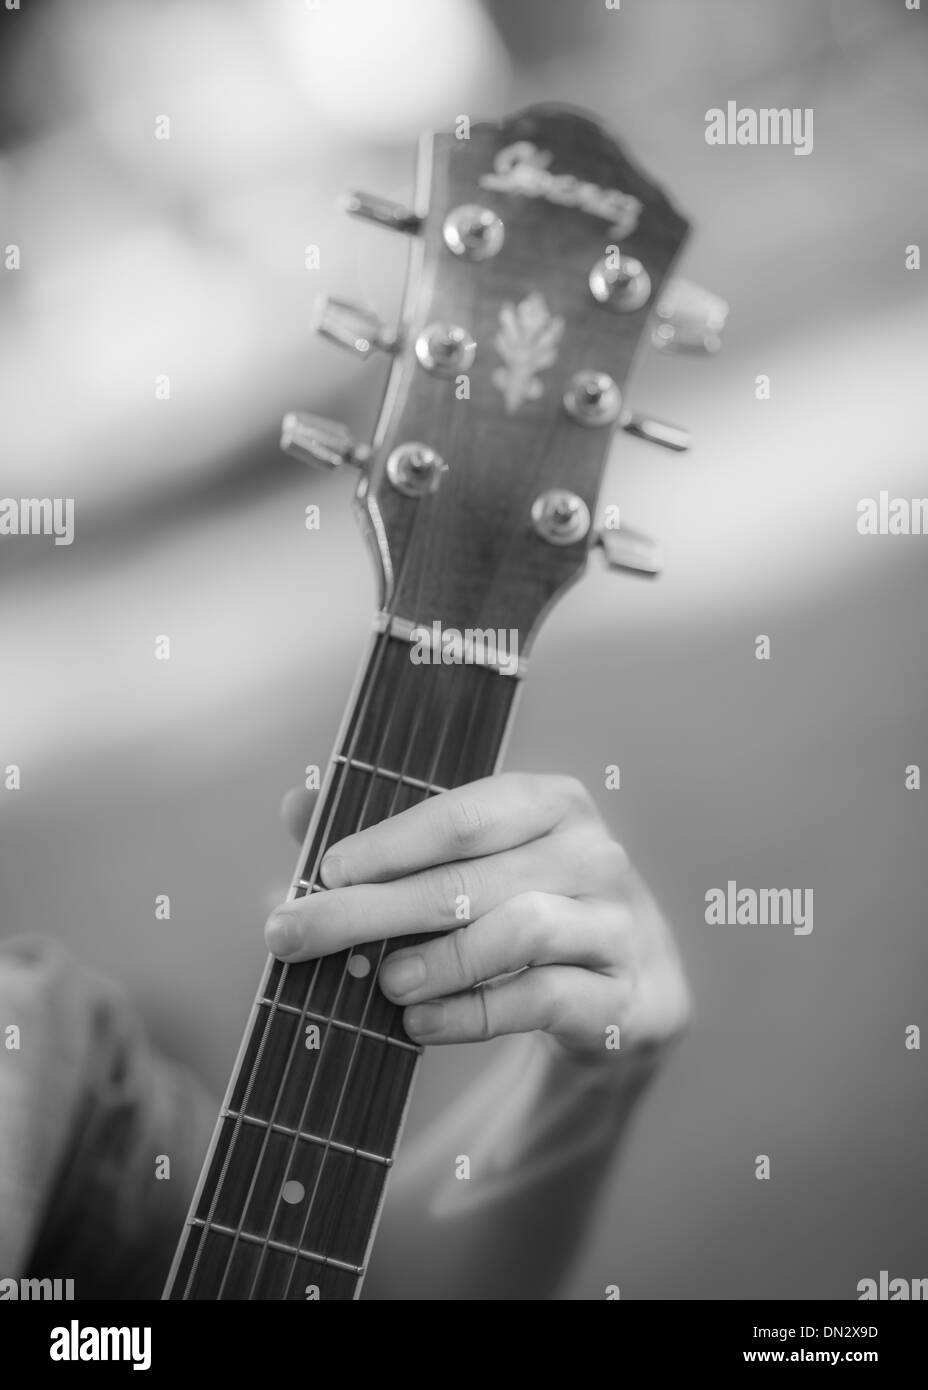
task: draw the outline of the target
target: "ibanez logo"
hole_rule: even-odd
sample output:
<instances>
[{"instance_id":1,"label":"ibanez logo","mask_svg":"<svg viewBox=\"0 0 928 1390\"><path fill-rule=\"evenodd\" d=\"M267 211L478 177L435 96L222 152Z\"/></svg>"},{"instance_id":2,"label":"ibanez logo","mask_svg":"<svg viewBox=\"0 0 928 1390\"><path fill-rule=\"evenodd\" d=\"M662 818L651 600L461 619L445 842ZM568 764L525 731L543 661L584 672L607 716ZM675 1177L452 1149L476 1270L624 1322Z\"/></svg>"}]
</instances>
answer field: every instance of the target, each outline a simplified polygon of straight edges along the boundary
<instances>
[{"instance_id":1,"label":"ibanez logo","mask_svg":"<svg viewBox=\"0 0 928 1390\"><path fill-rule=\"evenodd\" d=\"M637 198L614 189L603 188L594 183L582 181L569 174L555 175L547 169L554 155L527 141L519 141L500 150L495 157L493 172L480 176L481 187L528 197L540 197L552 203L581 209L612 224L610 230L617 239L626 236L636 229L643 205Z\"/></svg>"}]
</instances>

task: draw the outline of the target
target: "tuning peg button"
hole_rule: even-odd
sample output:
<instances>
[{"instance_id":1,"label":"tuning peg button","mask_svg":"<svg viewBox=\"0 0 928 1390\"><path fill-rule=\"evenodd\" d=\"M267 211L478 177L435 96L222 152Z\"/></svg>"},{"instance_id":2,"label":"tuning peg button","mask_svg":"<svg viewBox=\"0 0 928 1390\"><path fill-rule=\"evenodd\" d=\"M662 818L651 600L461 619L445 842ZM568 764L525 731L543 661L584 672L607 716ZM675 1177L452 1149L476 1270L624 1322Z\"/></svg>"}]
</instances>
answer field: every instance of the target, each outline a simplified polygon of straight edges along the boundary
<instances>
[{"instance_id":1,"label":"tuning peg button","mask_svg":"<svg viewBox=\"0 0 928 1390\"><path fill-rule=\"evenodd\" d=\"M657 419L651 416L629 413L621 419L621 425L624 430L634 436L677 452L687 451L691 445L691 435L686 429Z\"/></svg>"},{"instance_id":2,"label":"tuning peg button","mask_svg":"<svg viewBox=\"0 0 928 1390\"><path fill-rule=\"evenodd\" d=\"M594 266L589 277L590 290L597 301L620 313L634 312L646 304L651 292L651 282L647 271L637 258L620 254L614 264L607 258L600 259Z\"/></svg>"},{"instance_id":3,"label":"tuning peg button","mask_svg":"<svg viewBox=\"0 0 928 1390\"><path fill-rule=\"evenodd\" d=\"M502 248L505 237L505 227L498 215L489 208L475 204L465 204L455 207L445 218L442 229L442 236L447 247L455 255L473 261L482 261L496 256Z\"/></svg>"},{"instance_id":4,"label":"tuning peg button","mask_svg":"<svg viewBox=\"0 0 928 1390\"><path fill-rule=\"evenodd\" d=\"M597 370L585 369L573 374L563 398L563 403L567 414L576 422L587 427L595 427L614 422L619 418L622 404L621 394L617 385L610 376Z\"/></svg>"},{"instance_id":5,"label":"tuning peg button","mask_svg":"<svg viewBox=\"0 0 928 1390\"><path fill-rule=\"evenodd\" d=\"M343 203L344 210L349 214L369 222L408 234L415 234L421 229L422 218L410 208L388 199L353 190L346 194Z\"/></svg>"},{"instance_id":6,"label":"tuning peg button","mask_svg":"<svg viewBox=\"0 0 928 1390\"><path fill-rule=\"evenodd\" d=\"M656 309L656 320L652 335L654 346L666 352L690 352L710 354L717 352L721 346L721 338L729 311L729 304L719 296L690 281L674 278L669 281L658 301Z\"/></svg>"},{"instance_id":7,"label":"tuning peg button","mask_svg":"<svg viewBox=\"0 0 928 1390\"><path fill-rule=\"evenodd\" d=\"M320 335L351 351L365 361L376 350L392 352L397 348L397 336L383 324L373 312L347 301L323 296L317 302L314 328Z\"/></svg>"},{"instance_id":8,"label":"tuning peg button","mask_svg":"<svg viewBox=\"0 0 928 1390\"><path fill-rule=\"evenodd\" d=\"M589 508L580 496L562 488L555 488L547 491L536 498L531 509L531 519L536 533L548 543L558 546L571 545L585 537L589 532L591 521Z\"/></svg>"},{"instance_id":9,"label":"tuning peg button","mask_svg":"<svg viewBox=\"0 0 928 1390\"><path fill-rule=\"evenodd\" d=\"M302 462L334 468L346 463L351 463L361 466L368 461L371 451L368 445L356 445L345 426L338 422L306 412L289 412L283 419L280 446L284 452Z\"/></svg>"},{"instance_id":10,"label":"tuning peg button","mask_svg":"<svg viewBox=\"0 0 928 1390\"><path fill-rule=\"evenodd\" d=\"M662 552L658 542L644 534L623 525L617 528L601 530L597 536L597 543L602 549L609 567L653 577L660 573L663 566Z\"/></svg>"}]
</instances>

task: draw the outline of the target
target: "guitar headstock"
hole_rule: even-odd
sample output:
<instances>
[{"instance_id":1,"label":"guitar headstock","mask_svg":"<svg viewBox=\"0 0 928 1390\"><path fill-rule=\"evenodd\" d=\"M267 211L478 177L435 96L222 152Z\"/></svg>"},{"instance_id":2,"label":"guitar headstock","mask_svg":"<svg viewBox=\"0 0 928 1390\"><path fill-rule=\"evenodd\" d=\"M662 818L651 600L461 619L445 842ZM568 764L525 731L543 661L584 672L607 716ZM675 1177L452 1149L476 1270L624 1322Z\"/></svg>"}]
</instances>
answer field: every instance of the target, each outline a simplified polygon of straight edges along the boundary
<instances>
[{"instance_id":1,"label":"guitar headstock","mask_svg":"<svg viewBox=\"0 0 928 1390\"><path fill-rule=\"evenodd\" d=\"M582 572L595 541L592 518L614 431L620 427L676 449L687 447L685 432L633 414L625 406L636 358L650 336L657 347L715 347L725 316L724 303L678 280L669 294L667 275L687 236L688 223L598 124L567 108L541 105L496 123L423 139L414 209L356 193L347 204L353 214L412 235L413 249L400 331L394 334L370 315L334 300L322 306L320 331L365 357L376 348L393 353L394 362L373 443L358 449L341 427L308 415L289 415L284 423L284 448L328 465L351 460L363 468L357 502L380 569L382 609L399 625L515 631L524 653L546 607ZM621 528L602 537L608 557L622 568L656 572L656 555L645 539Z\"/></svg>"}]
</instances>

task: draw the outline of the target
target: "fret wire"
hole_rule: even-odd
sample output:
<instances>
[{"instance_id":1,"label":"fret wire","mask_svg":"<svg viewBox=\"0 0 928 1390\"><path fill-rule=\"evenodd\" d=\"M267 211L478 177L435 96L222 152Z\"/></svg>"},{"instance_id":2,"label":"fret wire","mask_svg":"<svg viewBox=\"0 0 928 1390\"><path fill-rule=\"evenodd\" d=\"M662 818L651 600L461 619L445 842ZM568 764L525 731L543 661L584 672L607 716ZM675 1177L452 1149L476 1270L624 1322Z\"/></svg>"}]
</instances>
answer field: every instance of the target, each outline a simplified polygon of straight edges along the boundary
<instances>
[{"instance_id":1,"label":"fret wire","mask_svg":"<svg viewBox=\"0 0 928 1390\"><path fill-rule=\"evenodd\" d=\"M323 1056L330 1034L326 1031L307 1094L304 1100L299 1124L302 1128L311 1099L314 1083L322 1068ZM323 1174L330 1147L324 1146L322 1158L307 1205L303 1228L306 1230ZM383 754L396 710L399 702L392 702L379 737L375 768ZM356 815L357 828L362 828L370 806L370 801L376 779L372 775L365 790L364 799ZM344 768L343 780L347 780L351 763L351 757L360 738L363 725L363 717L359 717L357 726L352 735L352 745L348 751L348 757L341 763ZM352 953L349 949L346 955L332 1009L333 1015L337 1008L345 981L349 976L348 967ZM265 1262L265 1255L261 1254L249 1294L253 1295L258 1286ZM277 1193L269 1225L269 1233L273 1230L280 1208L281 1192ZM346 1078L350 1074L352 1063L359 1047L362 1034L359 1029L346 1070ZM334 1137L334 1127L338 1121L341 1105L341 1094L330 1124L330 1137ZM278 1090L271 1116L276 1114L283 1091L283 1082ZM287 1165L292 1164L296 1143L294 1139L288 1156ZM256 1180L264 1157L264 1149L262 1148L255 1175ZM294 1263L285 1291L286 1298L295 1267ZM400 785L398 780L395 785L392 800L393 805ZM303 1000L304 1011L310 1008L310 997ZM367 1004L361 1019L362 1028L367 1010ZM315 878L317 870L314 868L311 878ZM296 1034L291 1047L291 1053L296 1041ZM371 982L376 985L376 973ZM387 1053L381 1056L381 1066ZM335 755L338 766L339 755Z\"/></svg>"},{"instance_id":2,"label":"fret wire","mask_svg":"<svg viewBox=\"0 0 928 1390\"><path fill-rule=\"evenodd\" d=\"M371 980L361 1017L359 1028L346 1069L341 1089L329 1127L329 1138L334 1138L335 1127L338 1122L368 1011L375 990L384 949L382 945L377 966L371 973ZM307 1230L330 1150L328 1145L324 1151L307 1206L302 1228L303 1235ZM380 736L376 758L375 769L384 753L394 713L398 705L398 700L391 708L389 717ZM375 777L371 777L359 815L359 821L363 823L369 808ZM381 1055L377 1074L371 1087L366 1118L370 1116L370 1105L380 1079L380 1075L387 1052ZM349 952L345 962L333 1006L333 1011L337 1006L348 972ZM392 793L387 818L393 813L402 780L398 777ZM296 1265L294 1261L288 1278L284 1297L288 1295ZM414 731L417 727L421 716L421 705L417 705ZM414 744L414 738L411 734L408 741L410 747Z\"/></svg>"},{"instance_id":3,"label":"fret wire","mask_svg":"<svg viewBox=\"0 0 928 1390\"><path fill-rule=\"evenodd\" d=\"M369 773L374 773L378 776L436 794L448 791L449 788L430 783L406 773L397 772L356 759L337 754L332 760L337 763L344 763L350 768Z\"/></svg>"},{"instance_id":4,"label":"fret wire","mask_svg":"<svg viewBox=\"0 0 928 1390\"><path fill-rule=\"evenodd\" d=\"M439 764L445 742L456 713L455 704L460 688L457 684L453 684L447 701L442 731L435 746L429 771L432 779ZM457 756L453 786L469 779L468 771L461 765L466 762L467 744L466 740L462 740ZM469 703L467 726L468 732L475 723L481 701L473 698ZM497 738L492 767L482 766L475 775L471 769L471 776L492 771L499 761L501 738ZM505 712L503 722L503 732L511 717L513 702L509 702ZM376 1216L370 1230L366 1256L368 1258L376 1227ZM293 1261L287 1287L288 1291L296 1270L296 1265ZM381 949L381 962L388 943L384 942ZM303 1228L305 1233L309 1218L308 1213ZM398 1144L400 1135L398 1130L394 1144ZM380 967L378 961L378 971L372 973L375 980ZM489 687L477 686L481 692ZM360 1282L355 1294L356 1298L360 1291ZM490 695L491 706L495 695ZM407 1104L410 1096L407 1091ZM370 1100L368 1106L368 1115L370 1110Z\"/></svg>"},{"instance_id":5,"label":"fret wire","mask_svg":"<svg viewBox=\"0 0 928 1390\"><path fill-rule=\"evenodd\" d=\"M307 1210L306 1216L304 1220L303 1230L305 1231L307 1227L316 1195L318 1189L325 1160L324 1156L313 1190ZM348 758L350 759L360 738L364 718L363 714L358 714L352 736L352 746L348 751ZM387 724L382 733L376 763L381 761L386 744L387 734L392 718L393 710L391 709ZM379 972L379 962L378 965L378 970L372 973L371 990L368 995L361 1021L362 1026L367 1015L367 1011L369 1007L371 998L373 997L373 989L376 985L377 976ZM421 519L424 509L420 509L417 513L414 520L410 540L415 536L416 529L421 525ZM340 995L347 969L348 960L350 959L350 951L347 956L341 979L339 983L338 993L336 996L336 1002ZM361 1034L359 1033L353 1049L346 1076L350 1074L351 1067L360 1041ZM344 1091L344 1086L343 1091L339 1098L332 1124L334 1126L341 1108ZM261 1266L259 1263L259 1269L251 1285L250 1296L253 1296L256 1287L260 1276ZM296 1261L294 1260L288 1280L285 1294L285 1298L289 1290L296 1267ZM370 790L374 783L373 776L365 798L364 809L366 812ZM404 566L407 557L412 551L412 546L410 543L404 555ZM398 778L393 799L393 803L395 806L395 798L401 784ZM381 1069L386 1056L390 1054L385 1050L381 1056ZM385 942L381 948L380 957L381 962L386 946ZM310 883L314 877L315 879L316 867L310 877ZM304 1008L308 1007L309 1001L304 999ZM278 1193L277 1205L275 1203L275 1218L276 1216L276 1207L279 1202L280 1198ZM405 763L408 752L402 760ZM304 1108L303 1113L305 1114L306 1105L304 1103ZM431 774L434 778L434 767ZM419 712L417 706L417 714ZM306 1102L308 1105L308 1097ZM329 1036L327 1032L326 1037ZM316 1074L314 1072L314 1079ZM272 1220L272 1226L274 1217Z\"/></svg>"},{"instance_id":6,"label":"fret wire","mask_svg":"<svg viewBox=\"0 0 928 1390\"><path fill-rule=\"evenodd\" d=\"M468 772L462 768L475 724L477 723L480 706L480 702L477 698L470 700L470 707L465 728L459 742L459 751L452 778L452 785L458 786L472 779ZM496 693L491 692L491 705Z\"/></svg>"},{"instance_id":7,"label":"fret wire","mask_svg":"<svg viewBox=\"0 0 928 1390\"><path fill-rule=\"evenodd\" d=\"M365 1271L365 1266L357 1265L329 1256L307 1250L276 1240L269 1240L241 1230L238 1234L239 1239L251 1244L266 1245L285 1253L355 1274L360 1277ZM229 1236L236 1235L236 1229L220 1223L206 1221L202 1218L193 1217L188 1225L202 1228L204 1233L213 1232Z\"/></svg>"},{"instance_id":8,"label":"fret wire","mask_svg":"<svg viewBox=\"0 0 928 1390\"><path fill-rule=\"evenodd\" d=\"M463 684L455 680L451 685L446 702L443 723L440 734L435 743L428 773L428 782L425 790L427 796L431 787L433 787L444 747L455 717L455 702ZM402 1125L410 1099L412 1083L411 1078L400 1122L394 1136L394 1150L399 1143ZM377 1224L376 1214L369 1230L365 1254L365 1263L369 1258ZM377 980L388 944L385 940L381 946L376 970L372 972L372 979ZM470 701L468 727L473 722L479 700L475 698ZM291 1269L286 1288L288 1294L297 1267L295 1259L291 1265ZM456 761L456 771L460 771L465 745L461 744ZM355 1291L355 1298L359 1296L362 1282L360 1278ZM365 1007L365 1013L362 1017L362 1024L372 996L369 995ZM308 1226L309 1214L308 1212L303 1225L304 1234ZM343 1086L343 1095L350 1073L350 1064ZM404 771L408 753L403 758L401 765ZM371 1099L369 1099L366 1114L370 1114ZM424 705L424 701L416 708L419 713ZM385 1194L382 1194L380 1206L381 1208ZM381 1058L381 1068L383 1063L385 1052ZM478 683L477 690L483 689ZM497 746L497 761L499 750Z\"/></svg>"},{"instance_id":9,"label":"fret wire","mask_svg":"<svg viewBox=\"0 0 928 1390\"><path fill-rule=\"evenodd\" d=\"M356 746L378 674L389 645L389 638L385 633L382 638L376 638L372 641L357 691L350 701L346 717L346 729L354 722L351 753ZM332 823L348 775L344 772L338 783L334 804L329 812L325 828L319 836L319 826L313 830L318 839L320 848L310 876L311 881L316 876L321 858L322 848L328 841ZM274 1011L273 1006L268 1015L246 1088L246 1101L259 1068ZM236 1130L223 1162L211 1204L214 1209L226 1176L235 1145ZM196 1274L202 1251L202 1240L192 1260L182 1297L188 1298ZM279 1000L287 974L288 966L280 970L274 1000ZM211 1164L215 1158L215 1150L221 1121L217 1121L207 1163ZM398 582L404 573L407 560L412 551L411 544L405 552L396 577ZM319 975L320 962L317 961L308 993L310 995ZM414 537L422 512L415 517L409 540ZM183 1242L175 1257L178 1275L182 1256ZM238 1078L234 1076L230 1083L230 1092ZM242 1043L243 1059L248 1036ZM174 1273L173 1266L168 1284L173 1283ZM223 1277L223 1287L228 1270ZM217 1296L221 1297L222 1286Z\"/></svg>"},{"instance_id":10,"label":"fret wire","mask_svg":"<svg viewBox=\"0 0 928 1390\"><path fill-rule=\"evenodd\" d=\"M351 1156L379 1163L387 1167L392 1167L394 1160L392 1156L385 1156L364 1149L287 1126L278 1121L267 1121L262 1118L228 1108L224 1108L220 1113L222 1118L241 1119L243 1123L282 1134L296 1140L304 1140L310 1143L322 1146L330 1144L332 1148Z\"/></svg>"},{"instance_id":11,"label":"fret wire","mask_svg":"<svg viewBox=\"0 0 928 1390\"><path fill-rule=\"evenodd\" d=\"M424 1048L420 1045L366 1028L360 1027L312 1010L301 1009L296 1006L278 1002L275 1008L280 1012L319 1022L323 1022L347 1032L358 1033L375 1041L405 1050L421 1053ZM257 1001L258 1005L270 1005L274 1002L266 997L259 997Z\"/></svg>"},{"instance_id":12,"label":"fret wire","mask_svg":"<svg viewBox=\"0 0 928 1390\"><path fill-rule=\"evenodd\" d=\"M349 720L355 718L355 742L361 727L388 645L388 638L373 643L361 680L361 687L348 715ZM246 1105L263 1056L275 1008L287 976L287 968L285 964L279 975L275 995L254 1060L243 1100ZM333 820L348 776L344 770L335 789L336 794L324 828L317 826L314 831L320 847L310 878L315 878L322 855L321 846L327 844ZM233 1156L238 1132L236 1127L218 1177L211 1204L211 1212L215 1208ZM188 1296L196 1275L202 1251L202 1240L190 1267L185 1287L184 1298ZM221 1297L234 1253L233 1247L217 1297ZM319 974L320 961L317 960L309 990L310 994ZM331 780L334 787L336 780L334 776Z\"/></svg>"},{"instance_id":13,"label":"fret wire","mask_svg":"<svg viewBox=\"0 0 928 1390\"><path fill-rule=\"evenodd\" d=\"M424 626L417 622L397 617L382 611L374 622L375 630L388 632L392 638L405 642L413 642L415 634L421 634ZM480 648L470 645L471 657L467 664L476 666L503 677L504 673L498 661L490 660L483 655ZM517 678L523 678L526 672L526 663L521 657L517 663L516 673L508 673L505 678L512 679L514 674ZM425 630L426 640L431 646L431 636L427 627Z\"/></svg>"},{"instance_id":14,"label":"fret wire","mask_svg":"<svg viewBox=\"0 0 928 1390\"><path fill-rule=\"evenodd\" d=\"M430 777L434 778L449 730L453 721L455 686L451 686L450 698L447 700L444 723L440 734L436 742L430 769ZM346 1092L357 1048L356 1044L346 1072L332 1124L333 1129ZM321 1166L301 1231L306 1232L321 1177ZM385 954L387 944L385 940L381 945L376 969L371 972L372 982L376 982ZM379 1081L380 1067L374 1084L371 1088L365 1118L369 1117L373 1094ZM372 999L374 986L373 984L366 1000L361 1022L362 1026ZM293 1261L285 1292L285 1298L289 1291L296 1268L296 1261ZM418 727L425 701L421 701L416 707L417 715L415 727ZM371 1230L368 1244L368 1250L373 1237L375 1226ZM410 748L414 741L411 737L409 741ZM380 1060L382 1069L383 1055ZM395 792L392 804L395 804ZM425 790L428 795L428 785Z\"/></svg>"},{"instance_id":15,"label":"fret wire","mask_svg":"<svg viewBox=\"0 0 928 1390\"><path fill-rule=\"evenodd\" d=\"M318 840L310 882L312 886L315 879L331 834L340 799L349 775L348 765L344 764L335 801L327 817L325 830ZM259 1181L267 1150L270 1129L264 1137L244 1200L239 1221L239 1231L243 1228L256 1185ZM283 1074L280 1079L271 1113L272 1119L276 1114L297 1049L297 1040L301 1031L299 1026L294 1033ZM304 1100L300 1120L300 1129L315 1089L316 1082L322 1070L322 1060L328 1033L326 1031ZM305 1021L314 987L318 979L322 961L321 956L316 963L303 1006L302 1016ZM281 972L266 1028L270 1029L270 1022L279 1000L287 970L286 965ZM280 1208L281 1192L277 1193L268 1228L269 1239ZM263 1269L264 1257L262 1252L251 1286L249 1297L253 1295ZM218 1294L220 1299L235 1255L235 1240ZM357 741L363 721L363 714L359 714L356 730L352 737L353 744ZM297 1141L293 1141L287 1159L287 1168L292 1163ZM372 674L368 687L368 701L375 682ZM322 1164L313 1189L318 1185ZM388 726L393 713L392 708L388 720ZM338 764L333 758L333 765L338 768Z\"/></svg>"},{"instance_id":16,"label":"fret wire","mask_svg":"<svg viewBox=\"0 0 928 1390\"><path fill-rule=\"evenodd\" d=\"M242 1109L246 1108L259 1073L262 1059L280 1001L280 996L286 977L287 965L279 975L274 997L270 1000L263 1031L242 1100ZM233 1231L233 1242L216 1297L220 1301L233 1264L237 1242L241 1236L245 1219L265 1154L271 1131L267 1129L241 1209L237 1233ZM215 1208L243 1121L233 1119L233 1134L211 1205L211 1212ZM278 1086L282 1091L294 1052L295 1041L300 1029L294 1029L294 1037L285 1072ZM329 815L327 829L334 816L342 787L340 786L335 798L335 803ZM309 993L318 974L321 961L317 960ZM318 1073L318 1066L314 1071L310 1086L310 1091Z\"/></svg>"},{"instance_id":17,"label":"fret wire","mask_svg":"<svg viewBox=\"0 0 928 1390\"><path fill-rule=\"evenodd\" d=\"M441 683L431 689L437 692L438 704L445 703L443 725L437 746L428 749L431 759L430 771L433 777L453 721L462 712L462 706L467 710L466 733L453 753L454 773L442 780L455 787L470 776L482 776L493 769L486 764L490 754L497 752L515 701L508 701L501 707L496 699L495 690L491 693L483 682L470 682L466 674L462 683L445 684L444 692ZM314 880L321 858L332 835L333 824L347 786L350 769L367 774L372 781L365 798L365 813L372 788L379 774L396 784L391 802L394 806L401 787L409 786L428 795L440 793L448 788L406 771L406 755L398 760L404 771L384 768L340 751L332 756L332 766L325 790L328 802L324 819L315 829L312 845L312 868L309 876L297 879L293 887L309 892L326 890ZM316 963L302 1009L285 1002L281 996L290 971L286 965L279 971L276 989L262 993L256 1001L256 1006L263 1005L266 1012L264 1033L251 1066L245 1096L250 1095L261 1074L273 1017L278 1011L289 1016L315 1020L357 1035L341 1091L336 1114L340 1113L348 1085L353 1074L361 1037L367 1037L421 1055L423 1048L401 1038L395 1038L371 1028L359 1027L334 1019L311 1007L322 959ZM391 652L375 649L370 655L359 696L345 721L351 732L350 742L340 745L352 749L362 740L369 742L371 733L380 723L381 744L385 743L390 724L389 714L384 729L382 719L386 710L375 710L374 698L383 696L383 688L377 689L378 674L388 663ZM298 1143L300 1136L323 1147L329 1146L335 1152L364 1156L367 1151L354 1149L331 1136L310 1135L305 1131L295 1131L275 1120L270 1127ZM271 1249L281 1249L293 1255L299 1249L271 1239L269 1231L267 1241L260 1237L248 1237L253 1245L267 1244ZM471 751L482 750L475 766L472 758L468 767L469 735L476 727L475 748ZM225 1181L234 1144L234 1137L217 1183L216 1194ZM186 1281L185 1298L195 1279L199 1256L198 1252ZM245 1114L242 1123L267 1124L258 1117ZM366 1020L374 995L370 994L366 1000L362 1017ZM366 1115L370 1114L376 1087L369 1091ZM348 1265L341 1261L341 1267L352 1272L363 1270L363 1266ZM242 1082L241 1069L246 1064L243 1060L233 1081ZM319 1197L321 1183L317 1179L312 1200ZM211 1223L198 1217L194 1225L201 1228ZM235 1112L225 1112L223 1117L236 1123ZM235 1238L235 1228L223 1227L224 1233ZM478 730L480 718L488 720L485 731ZM381 1069L390 1053L384 1050L380 1060ZM381 943L381 960L390 942ZM256 1018L251 1033L252 1039L259 1025ZM377 971L371 975L371 986L376 985ZM345 981L344 971L339 984L339 996ZM376 1226L376 1215L371 1222L371 1237ZM459 695L477 695L466 702ZM385 1161L382 1155L372 1155L374 1161ZM248 1297L254 1297L257 1278ZM296 1267L294 1263L288 1285L288 1290ZM408 742L408 752L412 752L413 740ZM423 707L428 707L430 700L423 700ZM406 1089L411 1088L413 1071ZM308 1210L304 1230L311 1215ZM275 1109L281 1098L278 1093ZM480 672L485 681L486 672ZM334 1257L328 1263L336 1264ZM483 698L486 688L488 698Z\"/></svg>"}]
</instances>

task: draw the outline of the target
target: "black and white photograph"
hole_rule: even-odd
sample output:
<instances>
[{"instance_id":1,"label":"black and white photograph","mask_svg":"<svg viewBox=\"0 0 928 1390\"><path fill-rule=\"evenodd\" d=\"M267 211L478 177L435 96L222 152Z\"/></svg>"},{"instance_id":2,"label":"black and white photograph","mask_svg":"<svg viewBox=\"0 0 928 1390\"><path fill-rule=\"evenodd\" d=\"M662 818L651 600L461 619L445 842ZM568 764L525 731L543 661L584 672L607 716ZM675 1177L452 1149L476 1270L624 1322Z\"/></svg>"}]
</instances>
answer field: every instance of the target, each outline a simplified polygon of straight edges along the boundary
<instances>
[{"instance_id":1,"label":"black and white photograph","mask_svg":"<svg viewBox=\"0 0 928 1390\"><path fill-rule=\"evenodd\" d=\"M928 7L915 0L0 0L0 1290L2 1335L25 1369L189 1371L190 1302L607 1302L615 1345L647 1345L649 1370L770 1363L899 1366L918 1313L883 1305L928 1301L928 1035L928 466L920 412L928 354ZM209 1321L219 1369L240 1370L280 1323L247 1308ZM285 1320L295 1336L334 1326L319 1308Z\"/></svg>"}]
</instances>

